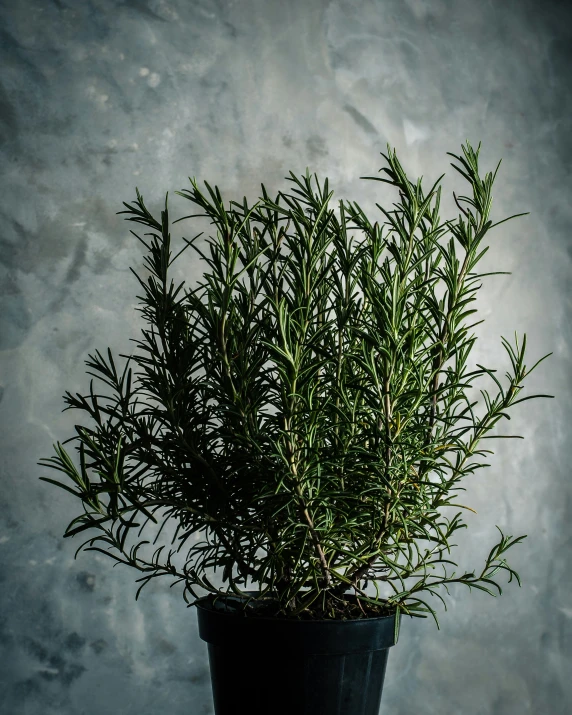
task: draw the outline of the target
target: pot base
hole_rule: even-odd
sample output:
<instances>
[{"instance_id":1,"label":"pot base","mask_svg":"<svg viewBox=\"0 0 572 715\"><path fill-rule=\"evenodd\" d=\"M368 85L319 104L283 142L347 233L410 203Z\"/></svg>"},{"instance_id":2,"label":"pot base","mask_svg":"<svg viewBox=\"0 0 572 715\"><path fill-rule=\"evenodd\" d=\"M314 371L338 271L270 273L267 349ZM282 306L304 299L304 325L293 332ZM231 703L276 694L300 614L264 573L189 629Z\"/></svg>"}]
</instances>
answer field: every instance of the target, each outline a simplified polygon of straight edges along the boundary
<instances>
[{"instance_id":1,"label":"pot base","mask_svg":"<svg viewBox=\"0 0 572 715\"><path fill-rule=\"evenodd\" d=\"M254 656L243 651L210 645L208 647L215 711L217 715L378 715L379 711L388 656L388 649L359 654L343 655L306 654L302 657L284 658L268 652Z\"/></svg>"}]
</instances>

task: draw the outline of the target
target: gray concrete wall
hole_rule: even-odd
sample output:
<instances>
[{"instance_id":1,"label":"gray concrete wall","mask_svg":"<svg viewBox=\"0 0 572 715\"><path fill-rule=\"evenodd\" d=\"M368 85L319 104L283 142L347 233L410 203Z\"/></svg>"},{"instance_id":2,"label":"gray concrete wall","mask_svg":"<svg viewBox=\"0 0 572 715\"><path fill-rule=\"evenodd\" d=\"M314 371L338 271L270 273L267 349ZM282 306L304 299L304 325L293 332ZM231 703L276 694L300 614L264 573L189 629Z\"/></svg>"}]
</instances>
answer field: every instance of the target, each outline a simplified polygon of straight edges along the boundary
<instances>
[{"instance_id":1,"label":"gray concrete wall","mask_svg":"<svg viewBox=\"0 0 572 715\"><path fill-rule=\"evenodd\" d=\"M127 352L139 326L134 310L137 287L128 267L141 267L140 247L117 212L140 189L152 209L160 210L165 192L186 188L188 175L218 184L227 199L256 198L262 181L271 192L290 185L282 177L309 169L330 180L337 197L354 199L373 212L381 185L358 178L377 173L389 141L413 179L422 174L428 183L445 171L443 216L455 217L449 191L461 186L448 162L464 141L482 142L482 167L489 171L503 158L494 193L493 219L529 210L531 214L497 228L487 260L491 270L513 270L513 275L490 279L481 306L485 319L479 356L492 364L502 361L500 334L528 333L531 359L553 350L551 361L530 380L529 390L553 393L558 399L524 403L509 426L526 441L499 441L492 467L474 478L462 500L477 510L460 542L462 566L478 568L496 536L495 523L509 533L530 535L511 560L524 579L521 590L512 583L500 599L453 589L439 632L431 621L405 619L399 644L391 652L382 711L386 715L564 715L572 710L572 624L570 440L571 265L570 260L572 128L572 13L565 2L519 0L188 0L10 0L0 3L0 290L2 298L0 317L0 712L6 715L212 714L206 647L198 638L194 611L186 609L179 590L158 579L134 602L138 573L90 551L73 560L79 541L61 539L65 526L78 511L76 500L41 481L37 459L50 455L52 442L70 437L75 415L61 412L63 390L84 390L88 384L83 361L95 348ZM189 206L171 193L173 211L182 216ZM187 278L196 279L195 266L186 265Z\"/></svg>"}]
</instances>

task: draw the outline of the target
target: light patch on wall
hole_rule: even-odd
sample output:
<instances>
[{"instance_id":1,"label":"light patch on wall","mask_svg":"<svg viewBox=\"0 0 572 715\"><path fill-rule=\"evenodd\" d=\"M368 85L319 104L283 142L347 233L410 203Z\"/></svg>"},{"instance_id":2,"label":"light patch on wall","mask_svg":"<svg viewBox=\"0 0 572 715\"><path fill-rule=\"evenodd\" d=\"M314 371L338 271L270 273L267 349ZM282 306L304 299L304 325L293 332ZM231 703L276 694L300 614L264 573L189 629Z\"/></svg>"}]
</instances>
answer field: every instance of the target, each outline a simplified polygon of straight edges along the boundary
<instances>
[{"instance_id":1,"label":"light patch on wall","mask_svg":"<svg viewBox=\"0 0 572 715\"><path fill-rule=\"evenodd\" d=\"M88 98L101 107L105 109L109 96L106 94L98 91L94 85L90 85L86 91Z\"/></svg>"},{"instance_id":2,"label":"light patch on wall","mask_svg":"<svg viewBox=\"0 0 572 715\"><path fill-rule=\"evenodd\" d=\"M153 12L159 17L166 20L175 21L179 20L179 16L175 9L169 4L163 0L156 0L150 3L150 7Z\"/></svg>"},{"instance_id":3,"label":"light patch on wall","mask_svg":"<svg viewBox=\"0 0 572 715\"><path fill-rule=\"evenodd\" d=\"M150 87L154 88L158 86L161 80L160 75L157 73L151 73L148 79L147 83Z\"/></svg>"},{"instance_id":4,"label":"light patch on wall","mask_svg":"<svg viewBox=\"0 0 572 715\"><path fill-rule=\"evenodd\" d=\"M418 141L422 141L428 138L431 132L428 127L416 124L407 119L403 119L403 129L406 142L408 146L417 142Z\"/></svg>"}]
</instances>

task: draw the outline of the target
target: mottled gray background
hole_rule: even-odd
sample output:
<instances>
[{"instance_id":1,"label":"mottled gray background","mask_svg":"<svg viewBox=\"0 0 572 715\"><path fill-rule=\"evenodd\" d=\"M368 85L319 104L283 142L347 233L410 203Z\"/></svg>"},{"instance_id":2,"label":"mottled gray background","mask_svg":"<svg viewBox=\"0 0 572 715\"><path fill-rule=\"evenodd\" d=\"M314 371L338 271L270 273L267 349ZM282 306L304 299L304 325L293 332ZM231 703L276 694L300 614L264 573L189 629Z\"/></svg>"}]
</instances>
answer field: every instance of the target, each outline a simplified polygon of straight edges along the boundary
<instances>
[{"instance_id":1,"label":"mottled gray background","mask_svg":"<svg viewBox=\"0 0 572 715\"><path fill-rule=\"evenodd\" d=\"M570 489L570 261L572 126L572 14L566 2L515 0L123 0L7 0L0 4L1 251L0 404L0 711L3 715L212 714L206 647L198 638L194 614L167 580L153 582L135 603L136 572L89 551L73 559L79 542L60 538L69 520L80 512L75 499L43 482L37 459L50 454L52 443L70 436L75 415L61 412L63 391L86 389L83 360L96 348L127 352L139 326L134 309L137 286L127 267L141 267L141 251L118 212L139 186L152 210L160 210L165 192L186 188L188 175L219 185L226 199L257 198L261 181L271 192L290 186L282 177L309 169L329 178L338 197L352 198L374 212L383 185L358 179L377 172L389 141L413 179L422 174L428 183L446 171L444 190L465 187L447 162L465 140L482 143L482 167L491 171L502 156L492 218L528 211L532 213L495 229L487 265L514 275L490 279L481 305L485 319L478 358L504 367L499 335L528 332L531 360L551 350L555 354L529 382L529 390L554 393L558 399L524 403L508 426L526 441L499 441L493 467L474 477L463 500L477 510L460 542L462 566L478 568L496 536L495 523L512 534L530 534L511 560L523 578L522 589L511 584L501 599L454 589L439 632L431 620L404 621L400 643L391 651L382 710L385 715L562 715L572 711L572 607ZM174 214L188 213L188 204L171 194ZM455 217L450 198L443 201L443 216ZM194 280L193 264L178 269Z\"/></svg>"}]
</instances>

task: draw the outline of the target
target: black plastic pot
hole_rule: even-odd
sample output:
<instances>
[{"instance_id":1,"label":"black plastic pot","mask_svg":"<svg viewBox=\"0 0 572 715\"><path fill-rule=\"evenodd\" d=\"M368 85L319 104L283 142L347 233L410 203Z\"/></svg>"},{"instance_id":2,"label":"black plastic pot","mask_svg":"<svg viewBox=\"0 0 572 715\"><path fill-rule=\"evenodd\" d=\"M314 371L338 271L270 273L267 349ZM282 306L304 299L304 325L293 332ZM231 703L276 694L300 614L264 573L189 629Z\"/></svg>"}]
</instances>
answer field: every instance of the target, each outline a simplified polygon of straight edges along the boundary
<instances>
[{"instance_id":1,"label":"black plastic pot","mask_svg":"<svg viewBox=\"0 0 572 715\"><path fill-rule=\"evenodd\" d=\"M389 649L396 641L395 616L342 621L337 620L303 621L249 616L227 609L218 602L214 609L212 596L197 602L199 632L201 639L207 642L216 715L378 715Z\"/></svg>"}]
</instances>

